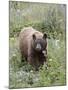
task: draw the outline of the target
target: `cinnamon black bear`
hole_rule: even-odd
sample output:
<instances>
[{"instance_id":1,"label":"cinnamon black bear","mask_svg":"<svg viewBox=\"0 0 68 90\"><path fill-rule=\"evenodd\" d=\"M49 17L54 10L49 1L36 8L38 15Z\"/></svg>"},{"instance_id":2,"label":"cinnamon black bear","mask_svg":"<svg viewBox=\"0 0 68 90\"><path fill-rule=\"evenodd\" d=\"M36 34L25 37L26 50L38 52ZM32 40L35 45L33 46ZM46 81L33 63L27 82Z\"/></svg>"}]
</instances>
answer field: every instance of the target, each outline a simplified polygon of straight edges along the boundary
<instances>
[{"instance_id":1,"label":"cinnamon black bear","mask_svg":"<svg viewBox=\"0 0 68 90\"><path fill-rule=\"evenodd\" d=\"M21 55L23 55L25 57L29 64L30 64L34 67L36 68L34 69L38 69L39 66L44 64L45 61L46 63L47 51L47 35L45 32L44 34L36 30L31 27L27 27L25 28L20 32L19 39L19 44Z\"/></svg>"}]
</instances>

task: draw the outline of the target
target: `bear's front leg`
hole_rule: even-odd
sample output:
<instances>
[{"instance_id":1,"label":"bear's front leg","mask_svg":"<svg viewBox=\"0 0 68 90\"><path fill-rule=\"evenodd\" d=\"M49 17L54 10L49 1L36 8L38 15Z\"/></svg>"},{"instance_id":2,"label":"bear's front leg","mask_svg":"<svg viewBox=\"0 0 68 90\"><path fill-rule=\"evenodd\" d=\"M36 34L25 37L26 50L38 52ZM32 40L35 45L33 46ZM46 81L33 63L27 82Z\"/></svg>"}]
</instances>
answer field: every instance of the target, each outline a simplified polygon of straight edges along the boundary
<instances>
[{"instance_id":1,"label":"bear's front leg","mask_svg":"<svg viewBox=\"0 0 68 90\"><path fill-rule=\"evenodd\" d=\"M38 66L36 62L35 58L34 58L30 56L29 55L28 59L27 59L29 64L33 66L35 71L38 71Z\"/></svg>"},{"instance_id":2,"label":"bear's front leg","mask_svg":"<svg viewBox=\"0 0 68 90\"><path fill-rule=\"evenodd\" d=\"M31 56L28 56L27 60L29 64L33 65L33 61Z\"/></svg>"}]
</instances>

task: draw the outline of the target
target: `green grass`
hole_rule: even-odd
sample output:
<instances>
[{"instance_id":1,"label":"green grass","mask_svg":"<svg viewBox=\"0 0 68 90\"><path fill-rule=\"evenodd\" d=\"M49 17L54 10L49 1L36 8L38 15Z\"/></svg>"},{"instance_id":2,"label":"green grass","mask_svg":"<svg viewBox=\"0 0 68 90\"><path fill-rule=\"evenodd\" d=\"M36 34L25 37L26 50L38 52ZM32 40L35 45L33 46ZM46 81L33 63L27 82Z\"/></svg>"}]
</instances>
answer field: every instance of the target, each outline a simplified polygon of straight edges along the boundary
<instances>
[{"instance_id":1,"label":"green grass","mask_svg":"<svg viewBox=\"0 0 68 90\"><path fill-rule=\"evenodd\" d=\"M9 73L9 87L12 88L16 88L33 87L50 86L55 86L66 85L66 63L65 46L65 25L66 19L65 21L66 13L66 5L62 4L50 4L44 3L46 4L38 3L32 3L24 2L10 1L9 4L9 14L10 12L9 21L9 44L10 42L9 49L9 68L10 72ZM48 55L47 60L47 68L45 63L42 68L41 66L39 70L40 71L34 71L34 68L30 65L26 61L23 56L23 62L21 62L21 55L19 50L18 41L18 37L20 32L23 27L29 27L27 26L31 26L35 29L43 33L46 32L49 39L48 40L48 46L47 51Z\"/></svg>"},{"instance_id":2,"label":"green grass","mask_svg":"<svg viewBox=\"0 0 68 90\"><path fill-rule=\"evenodd\" d=\"M10 58L9 64L10 68L9 66L10 71L9 74L10 75L9 80L9 88L20 88L31 87L35 87L50 86L55 86L66 85L66 68L65 53L65 44L64 40L60 41L60 39L56 45L56 40L52 39L48 39L48 55L47 62L48 60L47 64L47 68L46 69L46 64L42 65L44 66L40 68L39 71L34 71L32 66L29 65L24 59L23 57L23 63L21 63L21 57L18 46L18 38L10 38L10 53L9 57L10 55L9 59Z\"/></svg>"}]
</instances>

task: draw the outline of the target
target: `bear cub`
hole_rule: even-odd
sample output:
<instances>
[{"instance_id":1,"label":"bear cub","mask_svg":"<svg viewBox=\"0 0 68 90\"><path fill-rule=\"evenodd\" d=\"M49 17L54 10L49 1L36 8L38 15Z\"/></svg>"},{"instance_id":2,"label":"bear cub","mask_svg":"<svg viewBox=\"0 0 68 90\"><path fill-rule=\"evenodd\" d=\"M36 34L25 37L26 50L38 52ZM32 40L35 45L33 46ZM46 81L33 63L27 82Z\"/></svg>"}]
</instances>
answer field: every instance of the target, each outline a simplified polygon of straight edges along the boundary
<instances>
[{"instance_id":1,"label":"bear cub","mask_svg":"<svg viewBox=\"0 0 68 90\"><path fill-rule=\"evenodd\" d=\"M46 63L47 55L47 35L45 32L44 34L36 30L31 27L25 27L27 28L23 28L20 33L19 38L19 46L21 54L21 55L25 57L28 63L32 65L36 70L42 65L44 64L45 61Z\"/></svg>"}]
</instances>

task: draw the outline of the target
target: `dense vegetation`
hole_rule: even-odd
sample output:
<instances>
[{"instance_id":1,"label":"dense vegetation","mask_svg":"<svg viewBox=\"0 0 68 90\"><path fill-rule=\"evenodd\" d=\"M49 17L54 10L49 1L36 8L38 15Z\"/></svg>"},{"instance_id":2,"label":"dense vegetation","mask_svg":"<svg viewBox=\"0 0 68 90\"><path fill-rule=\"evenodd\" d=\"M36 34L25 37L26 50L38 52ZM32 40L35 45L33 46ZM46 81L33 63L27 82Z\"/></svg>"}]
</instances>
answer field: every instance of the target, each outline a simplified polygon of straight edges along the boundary
<instances>
[{"instance_id":1,"label":"dense vegetation","mask_svg":"<svg viewBox=\"0 0 68 90\"><path fill-rule=\"evenodd\" d=\"M57 4L48 4L36 3L22 2L10 1L9 4L9 40L10 48L9 46L10 51L9 58L9 76L10 74L9 80L10 88L16 88L31 87L50 86L61 85L65 85L66 83L66 63L65 58L66 60L65 53L65 20L65 11L66 7L65 5ZM47 33L48 37L48 55L47 62L48 66L47 67L45 63L41 68L40 66L39 71L34 71L33 67L28 64L23 57L23 62L21 62L21 56L19 51L18 40L19 33L23 27L28 27L26 26L31 26L36 29L44 33L45 32Z\"/></svg>"}]
</instances>

